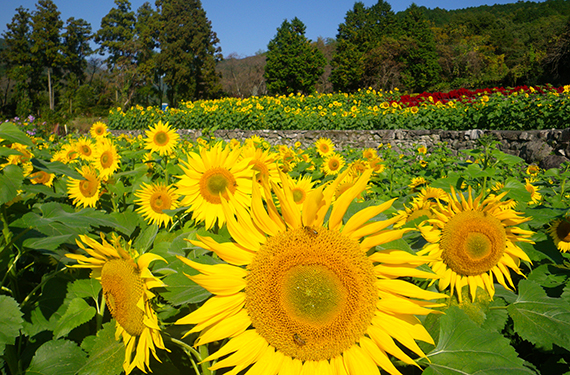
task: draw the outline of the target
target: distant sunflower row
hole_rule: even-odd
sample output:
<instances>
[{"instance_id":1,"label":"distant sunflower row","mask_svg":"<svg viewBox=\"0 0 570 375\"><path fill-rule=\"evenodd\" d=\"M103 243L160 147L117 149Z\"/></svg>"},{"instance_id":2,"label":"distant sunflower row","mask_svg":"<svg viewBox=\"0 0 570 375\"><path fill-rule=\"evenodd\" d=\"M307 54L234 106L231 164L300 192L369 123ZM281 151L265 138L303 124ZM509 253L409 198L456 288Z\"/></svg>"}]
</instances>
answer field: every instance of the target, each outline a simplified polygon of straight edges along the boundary
<instances>
[{"instance_id":1,"label":"distant sunflower row","mask_svg":"<svg viewBox=\"0 0 570 375\"><path fill-rule=\"evenodd\" d=\"M417 316L438 312L450 295L462 300L464 286L474 301L478 293L493 298L496 282L508 290L515 288L510 272L523 275L520 263L532 263L520 244L533 244L534 232L525 225L531 218L516 210L517 202L507 197L507 190L482 188L477 195L466 179L457 190L430 186L427 177L401 176L395 162L408 157L407 167L420 171L430 166L425 145L407 156L389 151L380 157L379 152L391 148L387 144L374 149L335 151L335 144L323 137L304 150L301 144L272 146L259 137L227 142L201 138L194 143L181 138L173 128L160 122L146 130L145 137L112 136L104 123L94 123L89 137L67 138L58 143L36 140L38 156L28 147L12 143L11 148L19 152L6 163L22 165L32 184L54 185L54 180L61 179L76 210L89 207L114 212L134 206L148 224L169 230L184 226L205 229L187 243L208 252L210 261L200 262L190 254L175 257L189 267L188 277L213 295L205 303L178 318L173 324L190 326L184 337L198 333L194 346L222 343L202 361L213 362L209 369L233 368L229 373L296 374L380 374L380 369L391 374L402 374L393 363L394 358L408 365L419 366L412 357L427 357L416 341L435 343ZM168 351L153 300L160 292L177 286L167 285L151 271L151 263L168 261L151 251L142 254L128 241L115 234L95 236L86 233L77 239L78 252L66 255L75 262L70 267L92 269L91 277L100 281L108 310L116 321L116 336L125 342L124 372L150 370L151 356L160 361L159 349ZM570 224L566 216L553 222L548 231L560 251L570 251ZM52 166L74 166L76 175L65 178L42 170L36 171L30 159L50 155ZM424 246L415 253L395 249L389 244L406 239L412 232L423 238ZM438 285L438 292L409 280L423 280ZM229 237L221 240L221 231L227 231ZM449 171L441 170L441 177L446 177ZM526 171L531 176L537 168Z\"/></svg>"}]
</instances>

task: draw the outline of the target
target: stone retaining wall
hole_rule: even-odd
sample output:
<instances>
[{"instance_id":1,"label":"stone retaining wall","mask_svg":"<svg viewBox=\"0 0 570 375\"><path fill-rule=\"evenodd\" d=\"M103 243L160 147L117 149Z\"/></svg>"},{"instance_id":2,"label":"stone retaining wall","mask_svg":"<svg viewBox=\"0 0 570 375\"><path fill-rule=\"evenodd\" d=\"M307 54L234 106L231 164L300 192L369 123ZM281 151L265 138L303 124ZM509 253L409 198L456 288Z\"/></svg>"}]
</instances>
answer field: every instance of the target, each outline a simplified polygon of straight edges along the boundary
<instances>
[{"instance_id":1,"label":"stone retaining wall","mask_svg":"<svg viewBox=\"0 0 570 375\"><path fill-rule=\"evenodd\" d=\"M528 163L535 163L545 169L559 167L561 163L570 161L570 128L564 129L538 130L534 131L491 131L474 129L465 131L433 130L401 130L335 131L267 130L248 131L238 130L217 130L213 134L216 138L228 141L232 139L243 140L255 135L262 137L271 144L285 144L291 146L298 141L305 147L313 144L318 138L325 137L331 139L338 149L348 146L359 148L377 147L380 143L390 144L397 149L408 150L423 145L427 147L449 147L456 155L458 150L477 148L478 144L477 140L482 136L491 136L500 142L499 149L503 152L521 157ZM203 134L200 130L179 130L179 134L187 136L194 140Z\"/></svg>"}]
</instances>

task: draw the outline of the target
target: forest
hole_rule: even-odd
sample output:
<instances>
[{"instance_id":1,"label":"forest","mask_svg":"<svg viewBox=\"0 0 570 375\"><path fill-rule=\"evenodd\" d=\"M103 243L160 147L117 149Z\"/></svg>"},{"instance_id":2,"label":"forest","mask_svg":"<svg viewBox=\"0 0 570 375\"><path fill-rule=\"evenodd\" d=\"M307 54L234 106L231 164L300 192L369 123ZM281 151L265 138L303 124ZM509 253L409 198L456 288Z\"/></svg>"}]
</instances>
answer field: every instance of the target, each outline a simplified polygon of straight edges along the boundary
<instances>
[{"instance_id":1,"label":"forest","mask_svg":"<svg viewBox=\"0 0 570 375\"><path fill-rule=\"evenodd\" d=\"M215 32L200 1L158 0L133 10L128 0L115 0L115 5L103 19L97 32L84 20L71 17L64 22L52 0L39 0L34 11L18 7L0 40L0 118L25 118L31 116L53 123L66 123L77 117L106 117L111 108L127 109L134 106L159 106L166 101L172 108L184 101L230 97L246 98L251 96L345 92L350 93L362 88L381 90L399 89L401 93L444 92L461 88L471 89L528 85L565 85L570 83L570 0L549 0L542 2L520 1L511 4L475 7L456 10L430 9L413 4L403 12L394 12L389 3L381 0L369 7L358 1L348 10L336 36L311 41L305 37L305 25L297 17L276 26L277 34L268 43L267 50L248 57L229 55L224 58ZM98 47L92 50L91 41Z\"/></svg>"}]
</instances>

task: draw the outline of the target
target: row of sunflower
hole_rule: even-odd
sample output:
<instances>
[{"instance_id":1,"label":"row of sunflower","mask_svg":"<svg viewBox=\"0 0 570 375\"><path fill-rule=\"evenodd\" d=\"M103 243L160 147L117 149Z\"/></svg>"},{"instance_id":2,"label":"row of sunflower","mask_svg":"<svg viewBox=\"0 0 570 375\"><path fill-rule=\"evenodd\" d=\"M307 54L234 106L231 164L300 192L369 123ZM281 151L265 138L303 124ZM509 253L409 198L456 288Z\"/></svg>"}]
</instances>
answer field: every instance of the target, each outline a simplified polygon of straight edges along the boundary
<instances>
[{"instance_id":1,"label":"row of sunflower","mask_svg":"<svg viewBox=\"0 0 570 375\"><path fill-rule=\"evenodd\" d=\"M541 86L512 89L459 90L453 95L449 93L424 93L416 96L402 95L397 91L360 90L352 94L343 93L327 94L252 97L243 99L229 98L180 103L178 107L164 111L157 107L143 107L139 105L126 110L120 108L112 109L109 114L109 122L113 129L140 130L157 121L167 122L179 129L234 129L255 130L264 129L287 130L329 130L414 129L442 129L457 130L478 129L501 130L528 130L562 128L570 121L570 85L562 87Z\"/></svg>"},{"instance_id":2,"label":"row of sunflower","mask_svg":"<svg viewBox=\"0 0 570 375\"><path fill-rule=\"evenodd\" d=\"M0 245L0 367L4 373L79 374L159 373L310 374L494 373L499 369L520 374L552 373L552 367L568 368L570 348L570 271L569 166L545 171L499 151L492 139L482 139L480 148L456 154L444 144L405 150L380 143L377 148L339 150L325 137L310 145L271 145L257 136L245 140L183 139L169 124L153 123L142 137L113 136L102 122L93 124L90 134L47 139L31 138L11 123L0 124L0 201L3 227Z\"/></svg>"}]
</instances>

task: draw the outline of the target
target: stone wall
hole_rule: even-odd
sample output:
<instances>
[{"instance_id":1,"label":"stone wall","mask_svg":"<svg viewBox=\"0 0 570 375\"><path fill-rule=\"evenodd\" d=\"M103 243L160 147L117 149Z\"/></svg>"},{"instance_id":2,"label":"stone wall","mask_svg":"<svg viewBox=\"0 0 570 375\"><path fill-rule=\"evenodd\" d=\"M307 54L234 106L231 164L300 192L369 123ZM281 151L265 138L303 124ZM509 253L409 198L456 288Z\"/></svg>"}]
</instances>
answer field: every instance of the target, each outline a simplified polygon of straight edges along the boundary
<instances>
[{"instance_id":1,"label":"stone wall","mask_svg":"<svg viewBox=\"0 0 570 375\"><path fill-rule=\"evenodd\" d=\"M285 144L291 146L298 141L305 147L313 144L318 138L323 137L330 138L338 149L348 146L359 148L377 147L380 143L390 144L397 149L408 150L423 145L427 147L449 147L456 155L459 150L477 148L478 144L477 140L482 136L491 136L500 142L499 149L504 152L521 157L528 163L535 163L545 169L559 167L561 163L570 161L570 128L564 129L538 130L534 131L491 131L474 129L465 131L433 130L395 130L343 131L260 130L256 131L230 130L217 130L213 134L216 138L228 141L232 139L243 140L255 135L262 137L271 144ZM203 134L200 130L179 130L180 135L185 135L194 140Z\"/></svg>"}]
</instances>

